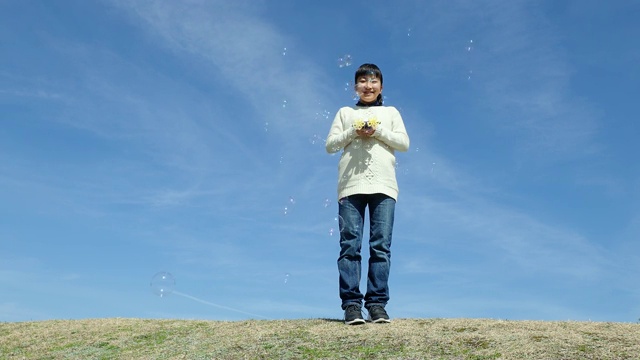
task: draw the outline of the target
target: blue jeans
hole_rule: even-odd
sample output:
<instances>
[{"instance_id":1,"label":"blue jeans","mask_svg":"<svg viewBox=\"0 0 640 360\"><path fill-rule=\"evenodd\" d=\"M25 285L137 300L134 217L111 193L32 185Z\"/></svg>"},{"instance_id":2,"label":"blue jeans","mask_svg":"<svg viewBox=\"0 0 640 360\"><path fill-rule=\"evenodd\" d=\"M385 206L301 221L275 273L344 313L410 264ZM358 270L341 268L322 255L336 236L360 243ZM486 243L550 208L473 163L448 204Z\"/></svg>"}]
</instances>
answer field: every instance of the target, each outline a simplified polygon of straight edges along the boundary
<instances>
[{"instance_id":1,"label":"blue jeans","mask_svg":"<svg viewBox=\"0 0 640 360\"><path fill-rule=\"evenodd\" d=\"M394 219L395 199L383 194L358 194L342 198L339 203L339 214L342 220L340 235L340 254L337 262L339 273L339 289L343 309L350 305L362 305L363 298L367 309L374 305L385 306L389 299L389 290L388 283L390 268L390 249ZM359 288L361 276L361 251L365 213L367 205L369 209L370 231L369 248L370 254L368 266L367 289L364 298Z\"/></svg>"}]
</instances>

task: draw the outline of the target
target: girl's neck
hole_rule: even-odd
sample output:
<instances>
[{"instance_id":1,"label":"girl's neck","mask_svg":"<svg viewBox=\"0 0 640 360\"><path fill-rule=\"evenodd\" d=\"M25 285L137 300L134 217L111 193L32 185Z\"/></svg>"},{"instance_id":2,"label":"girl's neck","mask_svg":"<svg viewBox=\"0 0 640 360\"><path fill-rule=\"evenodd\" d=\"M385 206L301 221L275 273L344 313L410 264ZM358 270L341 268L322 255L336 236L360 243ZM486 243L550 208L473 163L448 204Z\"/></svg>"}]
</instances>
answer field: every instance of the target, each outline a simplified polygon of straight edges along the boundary
<instances>
[{"instance_id":1,"label":"girl's neck","mask_svg":"<svg viewBox=\"0 0 640 360\"><path fill-rule=\"evenodd\" d=\"M381 106L383 105L382 98L380 95L375 101L370 103L366 103L360 100L357 102L356 106L364 107L377 106Z\"/></svg>"}]
</instances>

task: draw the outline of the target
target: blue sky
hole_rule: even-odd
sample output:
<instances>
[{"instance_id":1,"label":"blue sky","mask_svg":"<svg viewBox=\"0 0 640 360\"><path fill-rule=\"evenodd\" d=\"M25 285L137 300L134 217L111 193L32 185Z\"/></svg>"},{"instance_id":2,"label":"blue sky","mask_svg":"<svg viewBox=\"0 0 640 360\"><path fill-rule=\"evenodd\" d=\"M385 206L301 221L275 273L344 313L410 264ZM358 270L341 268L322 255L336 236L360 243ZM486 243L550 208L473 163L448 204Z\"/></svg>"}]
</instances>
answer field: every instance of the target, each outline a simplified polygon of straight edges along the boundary
<instances>
[{"instance_id":1,"label":"blue sky","mask_svg":"<svg viewBox=\"0 0 640 360\"><path fill-rule=\"evenodd\" d=\"M410 151L397 154L399 190L392 253L390 316L400 318L481 318L636 322L640 316L640 180L637 95L640 91L638 1L549 1L274 1L23 1L11 0L0 3L0 262L0 321L121 317L233 320L248 319L341 318L336 262L338 251L336 188L338 155L326 154L323 143L338 107L354 104L350 82L359 63L374 62L383 70L385 103L399 108L411 139ZM156 297L150 285L153 275L164 270L176 279L173 294ZM349 55L351 66L339 61Z\"/></svg>"}]
</instances>

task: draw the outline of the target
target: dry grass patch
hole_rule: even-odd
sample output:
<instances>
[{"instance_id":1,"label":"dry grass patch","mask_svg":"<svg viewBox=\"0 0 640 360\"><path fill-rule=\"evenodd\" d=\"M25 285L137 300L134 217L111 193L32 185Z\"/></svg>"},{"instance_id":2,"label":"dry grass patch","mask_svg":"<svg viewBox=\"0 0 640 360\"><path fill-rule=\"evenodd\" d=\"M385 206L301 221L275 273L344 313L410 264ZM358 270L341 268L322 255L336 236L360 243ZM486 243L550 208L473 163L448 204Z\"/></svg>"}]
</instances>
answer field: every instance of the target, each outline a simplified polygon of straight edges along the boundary
<instances>
[{"instance_id":1,"label":"dry grass patch","mask_svg":"<svg viewBox=\"0 0 640 360\"><path fill-rule=\"evenodd\" d=\"M102 319L89 320L0 323L0 359L474 359L640 359L640 324L617 323L517 321L470 319L396 319L390 324L369 324L358 326L346 326L340 321L331 319L248 321L230 322L185 320Z\"/></svg>"}]
</instances>

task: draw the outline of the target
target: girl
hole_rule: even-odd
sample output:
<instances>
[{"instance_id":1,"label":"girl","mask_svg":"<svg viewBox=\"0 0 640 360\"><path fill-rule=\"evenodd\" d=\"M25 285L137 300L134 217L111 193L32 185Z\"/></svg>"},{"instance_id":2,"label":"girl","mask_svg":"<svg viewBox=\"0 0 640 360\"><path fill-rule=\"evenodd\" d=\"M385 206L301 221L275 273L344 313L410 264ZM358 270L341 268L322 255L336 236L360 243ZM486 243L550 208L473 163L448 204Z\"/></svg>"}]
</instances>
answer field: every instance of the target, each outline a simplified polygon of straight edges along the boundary
<instances>
[{"instance_id":1,"label":"girl","mask_svg":"<svg viewBox=\"0 0 640 360\"><path fill-rule=\"evenodd\" d=\"M395 150L407 152L410 142L401 116L396 108L382 105L383 75L375 64L362 64L355 73L355 89L360 99L354 107L342 107L336 115L326 141L326 149L329 154L343 150L338 167L338 186L339 214L342 220L340 236L340 253L337 261L339 273L339 289L346 324L365 324L361 310L363 301L369 315L369 320L375 323L387 323L391 321L385 310L389 297L388 283L390 267L390 255L395 205L398 194L398 189L395 172ZM369 246L370 256L368 265L367 290L364 297L359 289L361 269L361 250L365 213L368 206L370 233Z\"/></svg>"}]
</instances>

